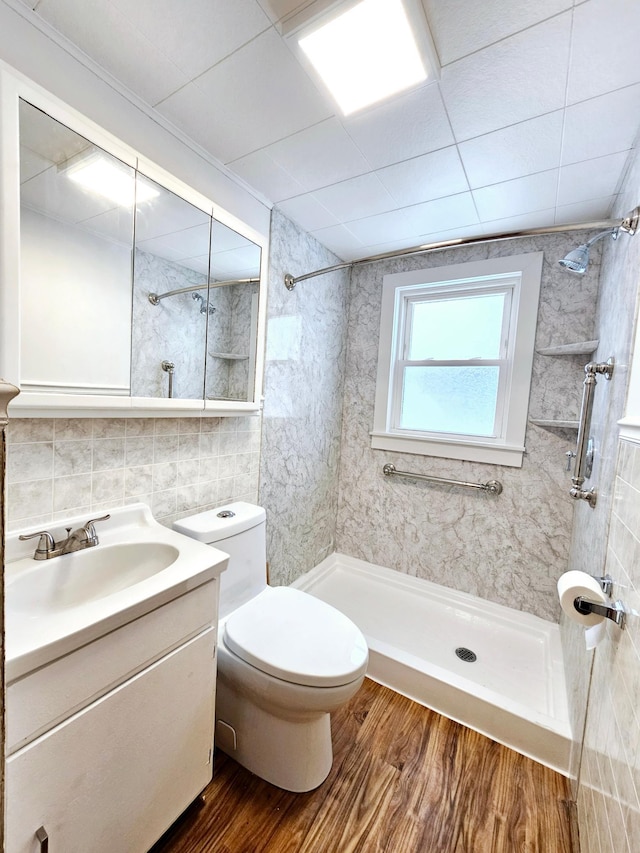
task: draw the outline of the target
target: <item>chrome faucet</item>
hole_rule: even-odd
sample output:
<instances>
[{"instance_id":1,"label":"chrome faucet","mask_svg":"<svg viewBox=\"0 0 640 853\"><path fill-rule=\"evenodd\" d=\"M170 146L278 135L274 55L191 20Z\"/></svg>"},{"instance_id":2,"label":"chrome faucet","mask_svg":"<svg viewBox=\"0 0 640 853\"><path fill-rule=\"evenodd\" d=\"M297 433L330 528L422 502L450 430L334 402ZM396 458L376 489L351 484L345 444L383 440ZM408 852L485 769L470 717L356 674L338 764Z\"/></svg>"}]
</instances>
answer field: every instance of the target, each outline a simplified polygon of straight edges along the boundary
<instances>
[{"instance_id":1,"label":"chrome faucet","mask_svg":"<svg viewBox=\"0 0 640 853\"><path fill-rule=\"evenodd\" d=\"M33 556L34 560L44 560L81 550L98 545L99 541L95 526L96 522L105 521L110 518L110 513L102 517L89 520L86 524L73 531L71 527L66 528L67 534L66 539L56 542L52 534L48 531L42 531L26 535L20 535L19 539L24 541L40 536L38 544Z\"/></svg>"}]
</instances>

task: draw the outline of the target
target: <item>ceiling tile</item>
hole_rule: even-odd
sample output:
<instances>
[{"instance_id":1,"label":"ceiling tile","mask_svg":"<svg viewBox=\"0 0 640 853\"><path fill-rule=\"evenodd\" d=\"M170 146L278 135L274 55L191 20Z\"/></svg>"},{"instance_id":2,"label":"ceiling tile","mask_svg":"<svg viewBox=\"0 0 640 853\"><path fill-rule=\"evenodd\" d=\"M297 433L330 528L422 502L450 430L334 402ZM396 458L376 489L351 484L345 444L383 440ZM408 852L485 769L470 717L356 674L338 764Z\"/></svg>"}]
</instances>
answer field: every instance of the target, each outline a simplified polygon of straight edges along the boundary
<instances>
[{"instance_id":1,"label":"ceiling tile","mask_svg":"<svg viewBox=\"0 0 640 853\"><path fill-rule=\"evenodd\" d=\"M582 102L566 109L563 139L562 164L578 162L629 149L633 146L638 129L638 118L640 114L640 83Z\"/></svg>"},{"instance_id":2,"label":"ceiling tile","mask_svg":"<svg viewBox=\"0 0 640 853\"><path fill-rule=\"evenodd\" d=\"M558 169L544 172L474 190L473 194L481 221L485 222L510 217L554 207L556 200Z\"/></svg>"},{"instance_id":3,"label":"ceiling tile","mask_svg":"<svg viewBox=\"0 0 640 853\"><path fill-rule=\"evenodd\" d=\"M628 152L619 153L593 159L579 163L563 166L560 170L558 197L558 204L563 205L595 199L615 194L620 177L627 161Z\"/></svg>"},{"instance_id":4,"label":"ceiling tile","mask_svg":"<svg viewBox=\"0 0 640 853\"><path fill-rule=\"evenodd\" d=\"M267 153L275 162L283 168L308 191L332 184L370 171L369 165L346 132L337 118L331 118L281 140L268 147Z\"/></svg>"},{"instance_id":5,"label":"ceiling tile","mask_svg":"<svg viewBox=\"0 0 640 853\"><path fill-rule=\"evenodd\" d=\"M505 181L554 168L559 167L563 122L563 111L559 110L459 144L460 155L471 187L476 188Z\"/></svg>"},{"instance_id":6,"label":"ceiling tile","mask_svg":"<svg viewBox=\"0 0 640 853\"><path fill-rule=\"evenodd\" d=\"M211 67L270 26L270 20L255 0L235 0L231 3L221 0L167 0L109 0L113 5L162 53L187 75L190 79Z\"/></svg>"},{"instance_id":7,"label":"ceiling tile","mask_svg":"<svg viewBox=\"0 0 640 853\"><path fill-rule=\"evenodd\" d=\"M563 107L568 60L571 13L565 13L446 67L442 70L441 86L445 103L458 141L490 132Z\"/></svg>"},{"instance_id":8,"label":"ceiling tile","mask_svg":"<svg viewBox=\"0 0 640 853\"><path fill-rule=\"evenodd\" d=\"M350 260L362 256L362 247L360 241L343 225L336 225L314 231L313 236L323 245L343 260Z\"/></svg>"},{"instance_id":9,"label":"ceiling tile","mask_svg":"<svg viewBox=\"0 0 640 853\"><path fill-rule=\"evenodd\" d=\"M318 190L313 193L314 197L341 222L345 222L371 215L388 211L398 206L396 202L382 184L376 175L371 172Z\"/></svg>"},{"instance_id":10,"label":"ceiling tile","mask_svg":"<svg viewBox=\"0 0 640 853\"><path fill-rule=\"evenodd\" d=\"M616 196L607 196L603 198L591 199L586 201L565 205L556 207L555 224L564 224L595 221L609 218Z\"/></svg>"},{"instance_id":11,"label":"ceiling tile","mask_svg":"<svg viewBox=\"0 0 640 853\"><path fill-rule=\"evenodd\" d=\"M209 222L172 233L166 233L159 237L141 241L136 233L136 248L150 253L177 260L200 255L208 250L210 231Z\"/></svg>"},{"instance_id":12,"label":"ceiling tile","mask_svg":"<svg viewBox=\"0 0 640 853\"><path fill-rule=\"evenodd\" d=\"M348 227L364 245L373 245L377 243L406 239L440 229L452 228L469 225L478 221L476 212L470 192L456 195L369 217L349 223Z\"/></svg>"},{"instance_id":13,"label":"ceiling tile","mask_svg":"<svg viewBox=\"0 0 640 853\"><path fill-rule=\"evenodd\" d=\"M274 30L270 29L199 77L196 83L191 83L159 105L158 110L225 163L236 159L327 118L334 112Z\"/></svg>"},{"instance_id":14,"label":"ceiling tile","mask_svg":"<svg viewBox=\"0 0 640 853\"><path fill-rule=\"evenodd\" d=\"M27 181L50 168L52 164L51 160L47 159L35 152L24 146L21 146L20 153L20 182L23 183Z\"/></svg>"},{"instance_id":15,"label":"ceiling tile","mask_svg":"<svg viewBox=\"0 0 640 853\"><path fill-rule=\"evenodd\" d=\"M121 207L116 207L97 216L84 220L80 227L89 232L96 234L100 237L130 248L133 246L134 236L134 222L130 212Z\"/></svg>"},{"instance_id":16,"label":"ceiling tile","mask_svg":"<svg viewBox=\"0 0 640 853\"><path fill-rule=\"evenodd\" d=\"M188 76L165 57L155 45L133 28L128 20L111 3L91 0L79 4L74 0L44 0L38 5L37 14L77 46L109 73L150 104L154 104L187 82Z\"/></svg>"},{"instance_id":17,"label":"ceiling tile","mask_svg":"<svg viewBox=\"0 0 640 853\"><path fill-rule=\"evenodd\" d=\"M265 148L234 161L228 167L254 188L261 192L268 199L274 203L303 193L305 188L268 155Z\"/></svg>"},{"instance_id":18,"label":"ceiling tile","mask_svg":"<svg viewBox=\"0 0 640 853\"><path fill-rule=\"evenodd\" d=\"M472 14L468 0L424 0L424 5L442 66L503 39L572 7L572 0L538 0L534 3L497 0L476 6L477 14Z\"/></svg>"},{"instance_id":19,"label":"ceiling tile","mask_svg":"<svg viewBox=\"0 0 640 853\"><path fill-rule=\"evenodd\" d=\"M53 166L39 173L22 184L20 188L20 203L33 210L68 223L79 223L113 209L114 202L97 193L86 190L73 181L61 182L57 167ZM133 216L129 211L130 220Z\"/></svg>"},{"instance_id":20,"label":"ceiling tile","mask_svg":"<svg viewBox=\"0 0 640 853\"><path fill-rule=\"evenodd\" d=\"M529 229L546 227L554 223L554 207L532 213L525 214L477 224L433 233L421 236L420 242L425 244L437 242L441 242L463 238L480 237L486 235L504 233Z\"/></svg>"},{"instance_id":21,"label":"ceiling tile","mask_svg":"<svg viewBox=\"0 0 640 853\"><path fill-rule=\"evenodd\" d=\"M375 173L401 207L467 191L469 187L456 146L449 147L381 169Z\"/></svg>"},{"instance_id":22,"label":"ceiling tile","mask_svg":"<svg viewBox=\"0 0 640 853\"><path fill-rule=\"evenodd\" d=\"M286 216L293 220L302 228L307 231L313 231L325 227L338 224L338 220L311 194L301 196L280 202L278 206Z\"/></svg>"},{"instance_id":23,"label":"ceiling tile","mask_svg":"<svg viewBox=\"0 0 640 853\"><path fill-rule=\"evenodd\" d=\"M343 120L345 128L374 169L445 147L453 143L454 139L438 86L433 83L403 96L392 99L384 104Z\"/></svg>"},{"instance_id":24,"label":"ceiling tile","mask_svg":"<svg viewBox=\"0 0 640 853\"><path fill-rule=\"evenodd\" d=\"M638 35L640 31L640 4L635 0L590 0L576 7L574 14L571 60L569 70L567 103L572 104L640 81L640 64L638 60Z\"/></svg>"}]
</instances>

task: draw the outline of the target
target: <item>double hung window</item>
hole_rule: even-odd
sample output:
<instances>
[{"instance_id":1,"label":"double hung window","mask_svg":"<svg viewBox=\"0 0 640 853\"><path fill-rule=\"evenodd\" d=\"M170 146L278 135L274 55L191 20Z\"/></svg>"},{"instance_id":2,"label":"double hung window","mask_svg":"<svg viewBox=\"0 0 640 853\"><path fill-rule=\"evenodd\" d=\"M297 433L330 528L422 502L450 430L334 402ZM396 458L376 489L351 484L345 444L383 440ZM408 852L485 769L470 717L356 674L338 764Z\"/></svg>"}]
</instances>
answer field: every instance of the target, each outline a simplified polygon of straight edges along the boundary
<instances>
[{"instance_id":1,"label":"double hung window","mask_svg":"<svg viewBox=\"0 0 640 853\"><path fill-rule=\"evenodd\" d=\"M542 252L427 270L385 276L384 283L375 416L371 445L375 448L520 466L523 453L542 260Z\"/></svg>"}]
</instances>

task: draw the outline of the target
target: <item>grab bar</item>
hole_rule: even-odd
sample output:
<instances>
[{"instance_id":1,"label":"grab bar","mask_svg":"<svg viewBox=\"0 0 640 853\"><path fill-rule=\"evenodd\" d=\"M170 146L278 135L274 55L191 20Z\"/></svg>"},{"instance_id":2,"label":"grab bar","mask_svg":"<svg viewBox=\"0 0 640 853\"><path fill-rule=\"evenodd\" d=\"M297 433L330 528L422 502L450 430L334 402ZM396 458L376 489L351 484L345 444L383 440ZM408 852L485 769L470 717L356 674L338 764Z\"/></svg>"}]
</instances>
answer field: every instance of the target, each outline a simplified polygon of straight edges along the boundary
<instances>
[{"instance_id":1,"label":"grab bar","mask_svg":"<svg viewBox=\"0 0 640 853\"><path fill-rule=\"evenodd\" d=\"M594 487L588 490L582 489L585 479L585 468L590 425L593 405L593 394L596 383L597 374L604 375L607 380L611 379L614 369L614 359L610 357L606 363L589 362L585 367L585 379L583 385L583 396L579 421L579 426L574 467L574 475L572 479L572 487L569 492L570 496L578 500L582 499L587 501L592 508L596 506L597 493Z\"/></svg>"},{"instance_id":2,"label":"grab bar","mask_svg":"<svg viewBox=\"0 0 640 853\"><path fill-rule=\"evenodd\" d=\"M503 486L498 480L491 480L486 483L476 483L456 480L428 475L416 474L397 470L393 464L388 463L383 466L383 474L387 476L398 476L427 481L433 483L460 486L489 492L498 496L503 490Z\"/></svg>"}]
</instances>

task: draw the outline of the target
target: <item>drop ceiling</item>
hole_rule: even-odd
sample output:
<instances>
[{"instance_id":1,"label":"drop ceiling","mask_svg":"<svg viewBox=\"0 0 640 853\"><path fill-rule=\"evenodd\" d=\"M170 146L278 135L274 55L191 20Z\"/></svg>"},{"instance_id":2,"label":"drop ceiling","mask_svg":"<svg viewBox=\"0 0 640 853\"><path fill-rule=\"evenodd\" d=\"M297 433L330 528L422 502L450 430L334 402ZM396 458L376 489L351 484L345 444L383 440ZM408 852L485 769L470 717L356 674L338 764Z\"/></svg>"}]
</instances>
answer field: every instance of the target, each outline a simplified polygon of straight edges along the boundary
<instances>
[{"instance_id":1,"label":"drop ceiling","mask_svg":"<svg viewBox=\"0 0 640 853\"><path fill-rule=\"evenodd\" d=\"M304 0L23 0L25 6L151 107L165 124L170 122L344 260L440 239L606 218L612 209L640 124L640 3L635 0L484 0L423 0L423 7L441 68L439 78L345 119L299 61L282 33L282 19L310 3Z\"/></svg>"}]
</instances>

